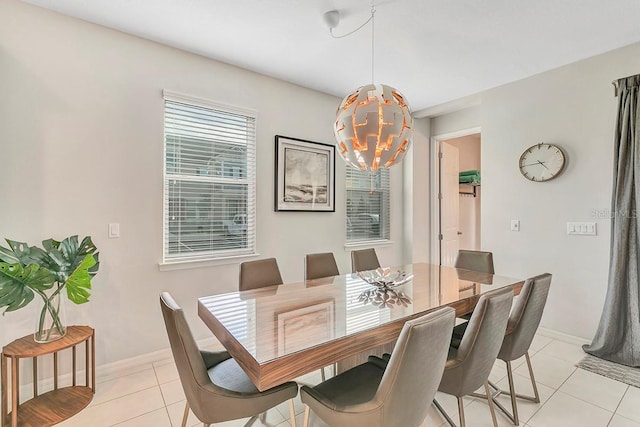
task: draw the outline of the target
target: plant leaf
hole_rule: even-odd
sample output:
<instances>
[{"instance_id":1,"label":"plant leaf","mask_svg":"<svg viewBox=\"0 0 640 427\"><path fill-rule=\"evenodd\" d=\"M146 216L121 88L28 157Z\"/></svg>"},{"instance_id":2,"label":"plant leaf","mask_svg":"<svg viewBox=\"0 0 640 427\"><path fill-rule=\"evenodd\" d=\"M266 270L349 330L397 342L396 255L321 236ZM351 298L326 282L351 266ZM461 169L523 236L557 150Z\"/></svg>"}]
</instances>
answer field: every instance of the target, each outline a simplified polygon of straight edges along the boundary
<instances>
[{"instance_id":1,"label":"plant leaf","mask_svg":"<svg viewBox=\"0 0 640 427\"><path fill-rule=\"evenodd\" d=\"M79 245L78 242L78 236L74 235L59 242L52 239L49 239L42 242L44 250L49 259L48 263L43 256L40 264L48 266L47 268L56 274L58 282L65 284L70 277L83 261L87 254L93 254L98 255L96 246L93 243L90 236L85 237ZM97 264L91 268L90 274L92 278L97 272Z\"/></svg>"},{"instance_id":2,"label":"plant leaf","mask_svg":"<svg viewBox=\"0 0 640 427\"><path fill-rule=\"evenodd\" d=\"M27 305L34 297L33 289L41 291L47 290L51 288L56 277L45 268L43 268L34 263L24 267L19 263L10 264L4 262L0 262L0 307L6 307L5 312L10 311L14 311Z\"/></svg>"},{"instance_id":3,"label":"plant leaf","mask_svg":"<svg viewBox=\"0 0 640 427\"><path fill-rule=\"evenodd\" d=\"M72 273L64 284L66 286L67 296L71 301L77 304L81 304L87 302L89 299L91 287L91 276L88 270L91 268L97 263L92 254L87 254L82 261Z\"/></svg>"}]
</instances>

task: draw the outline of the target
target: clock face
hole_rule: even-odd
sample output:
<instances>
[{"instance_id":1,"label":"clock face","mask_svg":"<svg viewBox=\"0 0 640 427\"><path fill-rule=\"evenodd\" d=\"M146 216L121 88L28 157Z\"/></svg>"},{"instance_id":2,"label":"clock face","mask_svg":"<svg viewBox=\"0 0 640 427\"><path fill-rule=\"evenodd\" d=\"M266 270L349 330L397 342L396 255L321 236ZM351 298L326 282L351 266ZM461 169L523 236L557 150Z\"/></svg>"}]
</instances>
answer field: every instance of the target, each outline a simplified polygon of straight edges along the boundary
<instances>
[{"instance_id":1,"label":"clock face","mask_svg":"<svg viewBox=\"0 0 640 427\"><path fill-rule=\"evenodd\" d=\"M560 174L564 167L565 161L565 157L563 151L557 146L550 144L540 143L526 149L520 157L519 164L520 171L524 177L532 181L539 182L551 180Z\"/></svg>"}]
</instances>

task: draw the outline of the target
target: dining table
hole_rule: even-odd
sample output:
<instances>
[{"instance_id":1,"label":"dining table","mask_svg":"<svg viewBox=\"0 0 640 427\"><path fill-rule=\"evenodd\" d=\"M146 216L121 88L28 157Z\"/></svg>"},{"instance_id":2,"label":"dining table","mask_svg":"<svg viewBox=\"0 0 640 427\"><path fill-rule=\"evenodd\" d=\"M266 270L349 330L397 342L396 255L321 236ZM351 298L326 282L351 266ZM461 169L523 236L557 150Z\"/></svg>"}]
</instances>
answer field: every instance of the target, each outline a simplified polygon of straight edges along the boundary
<instances>
[{"instance_id":1,"label":"dining table","mask_svg":"<svg viewBox=\"0 0 640 427\"><path fill-rule=\"evenodd\" d=\"M512 287L516 296L525 282L520 279L425 263L416 263L380 269L383 275L404 278L401 285L377 286L366 281L366 273L352 273L267 287L253 290L198 297L198 315L224 347L243 369L258 389L262 391L330 365L336 365L341 372L366 359L367 355L391 350L405 322L446 306L454 308L457 316L470 313L483 293L503 287Z\"/></svg>"}]
</instances>

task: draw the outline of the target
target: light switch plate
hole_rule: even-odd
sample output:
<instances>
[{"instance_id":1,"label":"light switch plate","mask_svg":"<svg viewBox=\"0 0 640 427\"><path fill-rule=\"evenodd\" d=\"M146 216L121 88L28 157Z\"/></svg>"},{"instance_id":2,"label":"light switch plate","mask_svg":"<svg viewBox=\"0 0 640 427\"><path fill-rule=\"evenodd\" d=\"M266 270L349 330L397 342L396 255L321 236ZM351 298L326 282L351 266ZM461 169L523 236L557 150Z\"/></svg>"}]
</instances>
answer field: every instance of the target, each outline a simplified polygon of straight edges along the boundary
<instances>
[{"instance_id":1,"label":"light switch plate","mask_svg":"<svg viewBox=\"0 0 640 427\"><path fill-rule=\"evenodd\" d=\"M516 232L520 231L520 221L516 219L512 220L511 221L511 231L516 231Z\"/></svg>"},{"instance_id":2,"label":"light switch plate","mask_svg":"<svg viewBox=\"0 0 640 427\"><path fill-rule=\"evenodd\" d=\"M118 223L110 223L108 229L108 237L111 238L119 238L120 236L120 224Z\"/></svg>"},{"instance_id":3,"label":"light switch plate","mask_svg":"<svg viewBox=\"0 0 640 427\"><path fill-rule=\"evenodd\" d=\"M595 222L567 222L567 235L597 235L597 226Z\"/></svg>"}]
</instances>

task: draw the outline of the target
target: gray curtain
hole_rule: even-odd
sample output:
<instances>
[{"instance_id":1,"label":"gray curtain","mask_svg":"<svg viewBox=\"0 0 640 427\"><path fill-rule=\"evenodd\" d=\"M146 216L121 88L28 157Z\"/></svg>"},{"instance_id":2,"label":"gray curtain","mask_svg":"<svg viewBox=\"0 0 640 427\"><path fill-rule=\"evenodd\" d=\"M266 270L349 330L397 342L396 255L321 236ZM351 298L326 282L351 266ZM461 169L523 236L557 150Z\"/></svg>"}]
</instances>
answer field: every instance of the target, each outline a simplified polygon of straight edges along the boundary
<instances>
[{"instance_id":1,"label":"gray curtain","mask_svg":"<svg viewBox=\"0 0 640 427\"><path fill-rule=\"evenodd\" d=\"M612 224L611 247L608 287L603 313L592 344L583 346L585 351L597 357L630 366L640 367L640 282L639 278L640 264L640 229L639 225L640 175L640 100L638 96L640 81L640 75L617 80L617 90L619 101L617 125L615 139L614 181L612 199Z\"/></svg>"}]
</instances>

